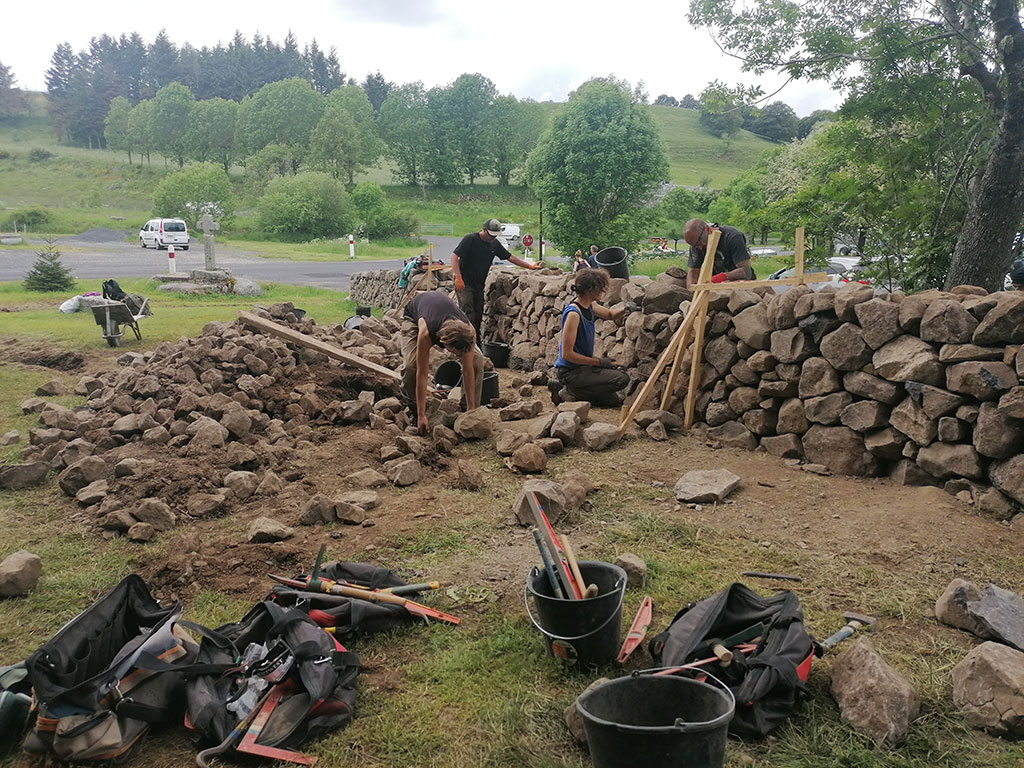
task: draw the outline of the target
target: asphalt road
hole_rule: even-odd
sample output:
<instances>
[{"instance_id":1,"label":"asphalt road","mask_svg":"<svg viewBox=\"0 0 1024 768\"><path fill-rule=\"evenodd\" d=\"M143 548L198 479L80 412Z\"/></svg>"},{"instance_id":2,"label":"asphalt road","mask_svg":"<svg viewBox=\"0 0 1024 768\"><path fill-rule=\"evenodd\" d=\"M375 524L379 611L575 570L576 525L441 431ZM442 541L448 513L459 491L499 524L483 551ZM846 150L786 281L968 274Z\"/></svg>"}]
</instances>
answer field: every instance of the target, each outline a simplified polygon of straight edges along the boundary
<instances>
[{"instance_id":1,"label":"asphalt road","mask_svg":"<svg viewBox=\"0 0 1024 768\"><path fill-rule=\"evenodd\" d=\"M353 273L367 270L401 268L402 260L369 261L341 259L337 261L286 261L255 257L246 251L222 244L217 244L217 266L229 269L233 274L260 282L276 282L312 286L342 291L349 291L349 278ZM113 277L149 277L168 271L167 252L147 249L119 240L97 241L76 239L72 236L58 240L58 247L64 247L62 262L80 279L107 279ZM0 255L0 281L21 280L36 259L34 250L1 250ZM203 243L193 240L189 251L176 251L175 261L177 273L204 267ZM435 243L435 256L446 259L458 238L431 238Z\"/></svg>"}]
</instances>

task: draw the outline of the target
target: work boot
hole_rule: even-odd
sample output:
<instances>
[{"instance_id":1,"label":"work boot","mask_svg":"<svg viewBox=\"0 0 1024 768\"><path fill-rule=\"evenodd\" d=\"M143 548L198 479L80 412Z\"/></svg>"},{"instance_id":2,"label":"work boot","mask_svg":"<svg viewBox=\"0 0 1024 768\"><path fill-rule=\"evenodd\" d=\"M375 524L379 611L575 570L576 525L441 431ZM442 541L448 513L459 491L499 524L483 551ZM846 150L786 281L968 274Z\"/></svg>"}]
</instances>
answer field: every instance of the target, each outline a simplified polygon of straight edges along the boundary
<instances>
[{"instance_id":1,"label":"work boot","mask_svg":"<svg viewBox=\"0 0 1024 768\"><path fill-rule=\"evenodd\" d=\"M564 391L562 384L558 379L549 379L546 385L551 397L552 403L556 406L563 402L563 398L561 396L561 392Z\"/></svg>"}]
</instances>

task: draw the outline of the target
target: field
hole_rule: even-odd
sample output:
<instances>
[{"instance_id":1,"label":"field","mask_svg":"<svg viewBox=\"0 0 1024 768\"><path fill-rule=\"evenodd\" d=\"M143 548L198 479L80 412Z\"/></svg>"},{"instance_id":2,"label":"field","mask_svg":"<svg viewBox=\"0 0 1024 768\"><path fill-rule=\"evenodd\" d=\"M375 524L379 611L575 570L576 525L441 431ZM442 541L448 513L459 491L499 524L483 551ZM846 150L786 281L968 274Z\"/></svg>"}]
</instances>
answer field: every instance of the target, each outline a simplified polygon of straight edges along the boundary
<instances>
[{"instance_id":1,"label":"field","mask_svg":"<svg viewBox=\"0 0 1024 768\"><path fill-rule=\"evenodd\" d=\"M0 602L0 665L20 659L129 571L140 571L161 595L184 598L186 619L213 625L236 619L269 589L266 572L307 570L320 544L328 544L328 560L351 559L387 566L409 580L441 579L445 587L423 601L463 619L461 627L419 625L346 641L363 662L356 718L348 728L308 746L323 764L391 768L486 766L490 768L582 768L590 763L562 724L562 711L596 676L548 659L521 603L524 577L537 558L528 532L511 521L511 504L522 482L495 454L490 441L459 444L455 457L438 460L427 479L409 488L384 488L370 526L299 527L294 538L278 544L247 545L243 537L250 518L267 514L292 524L305 495L344 488L343 476L362 466L378 466L387 433L358 427L326 427L296 449L290 461L301 470L303 495L250 503L221 518L190 521L144 545L102 538L51 479L39 489L0 493L0 514L6 531L0 557L22 548L38 553L44 560L44 576L32 596ZM656 444L637 433L601 454L574 449L552 458L546 477L583 469L598 487L583 508L562 525L584 558L609 561L625 551L640 555L650 567L647 586L627 591L622 622L627 625L644 594L652 595L656 608L652 634L665 628L677 610L734 582L745 569L795 574L808 625L820 639L841 625L840 612L855 609L881 617L882 627L871 641L888 662L909 678L922 697L923 708L905 744L891 751L878 750L843 723L828 691L831 657L814 662L810 680L811 701L772 737L760 743L729 742L727 768L1012 768L1024 758L1020 745L969 730L951 704L950 669L973 644L968 634L935 624L930 607L952 577L1024 590L1020 532L976 516L937 489L894 486L883 480L823 477L788 467L765 454L709 449L697 431ZM143 321L144 342L128 339L120 351L106 348L90 315L57 315L57 299L2 283L0 294L0 434L15 428L25 435L36 423L17 406L41 384L56 377L72 389L79 376L116 367L117 356L200 333L205 322L230 319L251 304L236 299L154 296L154 317ZM742 486L723 504L692 508L676 503L670 489L680 473L697 468L728 468L743 477ZM259 303L292 300L322 323L343 321L353 306L337 293L275 285ZM189 765L194 754L179 728L149 737L136 764L159 768ZM138 442L132 450L181 482L208 483L211 468ZM476 493L454 489L455 458L479 464L485 485ZM649 667L652 659L641 647L626 669ZM124 279L123 288L149 293L146 282ZM84 399L68 394L55 400L75 408ZM773 582L749 582L761 594L771 594ZM511 372L501 371L503 390L511 396ZM618 413L598 410L594 418L612 422ZM527 422L507 422L506 428L524 429ZM609 667L599 672L614 677L623 671Z\"/></svg>"}]
</instances>

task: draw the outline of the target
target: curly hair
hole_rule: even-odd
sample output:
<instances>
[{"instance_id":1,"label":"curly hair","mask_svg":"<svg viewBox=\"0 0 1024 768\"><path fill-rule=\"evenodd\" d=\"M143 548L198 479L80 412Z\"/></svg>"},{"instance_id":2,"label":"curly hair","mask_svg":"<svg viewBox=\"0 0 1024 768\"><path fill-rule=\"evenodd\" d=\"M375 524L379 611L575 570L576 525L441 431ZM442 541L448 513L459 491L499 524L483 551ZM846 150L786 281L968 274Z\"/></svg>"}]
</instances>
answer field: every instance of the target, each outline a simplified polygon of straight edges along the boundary
<instances>
[{"instance_id":1,"label":"curly hair","mask_svg":"<svg viewBox=\"0 0 1024 768\"><path fill-rule=\"evenodd\" d=\"M588 268L579 270L576 274L573 284L573 289L577 296L582 296L590 293L607 291L610 283L609 273L603 269L596 269Z\"/></svg>"},{"instance_id":2,"label":"curly hair","mask_svg":"<svg viewBox=\"0 0 1024 768\"><path fill-rule=\"evenodd\" d=\"M440 342L444 347L460 353L464 353L470 350L475 342L475 332L472 326L463 321L455 319L448 319L441 325L437 335Z\"/></svg>"}]
</instances>

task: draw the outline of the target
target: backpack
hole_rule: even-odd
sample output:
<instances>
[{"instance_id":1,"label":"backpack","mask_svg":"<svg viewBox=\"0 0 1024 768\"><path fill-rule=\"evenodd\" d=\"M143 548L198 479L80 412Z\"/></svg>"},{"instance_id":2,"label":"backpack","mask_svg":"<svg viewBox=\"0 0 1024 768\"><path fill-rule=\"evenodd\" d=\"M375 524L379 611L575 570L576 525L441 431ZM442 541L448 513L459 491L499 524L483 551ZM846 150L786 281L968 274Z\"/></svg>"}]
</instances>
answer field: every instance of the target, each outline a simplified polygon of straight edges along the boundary
<instances>
[{"instance_id":1,"label":"backpack","mask_svg":"<svg viewBox=\"0 0 1024 768\"><path fill-rule=\"evenodd\" d=\"M103 298L115 301L123 301L127 294L122 290L116 280L112 279L102 282L102 294Z\"/></svg>"},{"instance_id":2,"label":"backpack","mask_svg":"<svg viewBox=\"0 0 1024 768\"><path fill-rule=\"evenodd\" d=\"M756 649L747 655L737 652L728 667L716 661L703 668L729 686L736 699L735 715L729 726L729 732L740 737L762 738L787 719L809 695L806 684L812 660L820 651L804 627L802 609L795 593L786 590L765 599L742 584L734 583L725 590L681 610L667 629L652 639L649 649L658 667L674 667L711 656L707 640L729 638L760 623L763 627Z\"/></svg>"},{"instance_id":3,"label":"backpack","mask_svg":"<svg viewBox=\"0 0 1024 768\"><path fill-rule=\"evenodd\" d=\"M181 611L180 602L165 608L155 601L141 577L132 573L64 627L24 662L37 703L36 717L22 747L30 754L69 762L123 760L143 738L153 723L168 722L183 701L183 668L191 662L197 650L195 642L176 625Z\"/></svg>"},{"instance_id":4,"label":"backpack","mask_svg":"<svg viewBox=\"0 0 1024 768\"><path fill-rule=\"evenodd\" d=\"M193 732L200 747L220 744L272 687L284 694L259 733L255 743L263 746L294 750L309 739L344 726L352 718L356 694L355 684L359 669L358 659L302 612L270 601L257 603L240 621L212 630L193 625L186 625L202 635L197 660L197 668L215 671L194 676L186 685L187 716L185 723Z\"/></svg>"}]
</instances>

